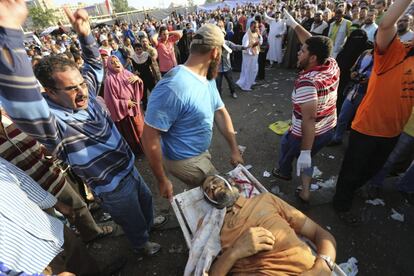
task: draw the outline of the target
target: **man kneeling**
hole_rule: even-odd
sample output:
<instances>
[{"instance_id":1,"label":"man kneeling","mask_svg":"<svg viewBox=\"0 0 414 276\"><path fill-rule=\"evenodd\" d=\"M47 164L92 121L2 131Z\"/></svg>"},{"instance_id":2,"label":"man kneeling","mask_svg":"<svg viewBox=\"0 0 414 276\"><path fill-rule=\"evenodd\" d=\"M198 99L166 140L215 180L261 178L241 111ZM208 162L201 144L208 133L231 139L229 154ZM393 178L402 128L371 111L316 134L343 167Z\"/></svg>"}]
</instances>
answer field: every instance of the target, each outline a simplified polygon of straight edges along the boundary
<instances>
[{"instance_id":1,"label":"man kneeling","mask_svg":"<svg viewBox=\"0 0 414 276\"><path fill-rule=\"evenodd\" d=\"M205 199L218 208L228 207L220 235L222 251L213 264L210 270L210 275L225 275L230 272L234 275L254 275L258 274L275 275L331 275L336 254L336 243L333 236L302 213L277 197L269 193L264 193L249 199L239 196L238 190L219 176L208 176L203 184ZM303 236L311 240L317 247L317 257L313 255L308 245L297 236Z\"/></svg>"}]
</instances>

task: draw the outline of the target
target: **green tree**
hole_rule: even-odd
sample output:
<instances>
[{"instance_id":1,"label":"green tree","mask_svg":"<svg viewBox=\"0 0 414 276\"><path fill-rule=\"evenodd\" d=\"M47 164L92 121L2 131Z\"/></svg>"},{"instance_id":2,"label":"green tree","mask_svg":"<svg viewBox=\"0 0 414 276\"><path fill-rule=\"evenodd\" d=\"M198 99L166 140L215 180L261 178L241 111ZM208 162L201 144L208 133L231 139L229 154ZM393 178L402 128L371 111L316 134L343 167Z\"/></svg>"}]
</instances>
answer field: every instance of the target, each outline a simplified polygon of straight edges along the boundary
<instances>
[{"instance_id":1,"label":"green tree","mask_svg":"<svg viewBox=\"0 0 414 276\"><path fill-rule=\"evenodd\" d=\"M29 10L29 15L32 20L34 27L42 29L48 27L52 25L54 25L57 20L57 19L53 10L51 9L42 10L40 7L31 7Z\"/></svg>"},{"instance_id":2,"label":"green tree","mask_svg":"<svg viewBox=\"0 0 414 276\"><path fill-rule=\"evenodd\" d=\"M205 3L205 4L214 3L218 1L216 0L206 0Z\"/></svg>"},{"instance_id":3,"label":"green tree","mask_svg":"<svg viewBox=\"0 0 414 276\"><path fill-rule=\"evenodd\" d=\"M126 0L112 0L113 6L116 13L129 11L130 10L128 6L128 1Z\"/></svg>"}]
</instances>

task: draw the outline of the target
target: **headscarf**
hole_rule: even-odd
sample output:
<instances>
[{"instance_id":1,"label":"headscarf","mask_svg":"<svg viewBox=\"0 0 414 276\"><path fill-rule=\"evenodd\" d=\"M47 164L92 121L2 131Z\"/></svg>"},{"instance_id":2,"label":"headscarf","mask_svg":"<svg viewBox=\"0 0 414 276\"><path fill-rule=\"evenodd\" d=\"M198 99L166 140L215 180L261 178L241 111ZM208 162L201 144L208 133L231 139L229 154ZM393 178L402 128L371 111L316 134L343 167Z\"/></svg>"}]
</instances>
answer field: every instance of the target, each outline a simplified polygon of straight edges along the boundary
<instances>
[{"instance_id":1,"label":"headscarf","mask_svg":"<svg viewBox=\"0 0 414 276\"><path fill-rule=\"evenodd\" d=\"M129 78L134 75L123 67L121 62L120 64L122 69L121 72L117 72L113 66L111 61L113 57L119 60L116 56L110 56L106 66L108 68L104 86L104 96L105 102L111 114L113 121L117 122L128 116L136 116L140 114L140 104L143 94L143 86L142 82L136 82L133 84L129 84ZM128 109L128 101L131 100L138 104L133 107Z\"/></svg>"}]
</instances>

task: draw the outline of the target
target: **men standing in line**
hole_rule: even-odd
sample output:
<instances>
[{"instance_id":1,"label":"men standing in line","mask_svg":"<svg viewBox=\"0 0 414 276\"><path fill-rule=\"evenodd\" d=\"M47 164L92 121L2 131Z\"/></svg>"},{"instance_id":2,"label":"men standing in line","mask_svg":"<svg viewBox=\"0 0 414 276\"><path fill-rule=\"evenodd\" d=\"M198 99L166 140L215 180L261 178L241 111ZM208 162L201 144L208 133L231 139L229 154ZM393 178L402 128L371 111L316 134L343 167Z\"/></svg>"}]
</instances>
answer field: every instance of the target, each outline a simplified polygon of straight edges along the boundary
<instances>
[{"instance_id":1,"label":"men standing in line","mask_svg":"<svg viewBox=\"0 0 414 276\"><path fill-rule=\"evenodd\" d=\"M283 56L282 49L283 37L286 32L286 25L284 21L280 19L280 11L277 10L274 14L274 18L268 16L266 13L264 14L265 20L269 25L270 30L268 36L269 49L267 54L266 59L269 60L271 65L275 62L279 64L282 62Z\"/></svg>"},{"instance_id":2,"label":"men standing in line","mask_svg":"<svg viewBox=\"0 0 414 276\"><path fill-rule=\"evenodd\" d=\"M411 3L411 0L397 0L389 8L380 22L375 40L374 59L373 69L366 94L358 109L352 125L348 147L345 154L339 175L333 202L333 206L341 219L350 224L360 224L360 217L351 212L352 203L355 191L362 186L376 173L381 169L396 144L401 133L411 114L414 103L414 76L413 69L414 65L413 44L406 45L396 38L397 30L395 24Z\"/></svg>"},{"instance_id":3,"label":"men standing in line","mask_svg":"<svg viewBox=\"0 0 414 276\"><path fill-rule=\"evenodd\" d=\"M331 40L332 40L333 46L332 57L336 58L336 57L341 50L346 41L347 38L350 34L351 30L352 22L344 18L343 19L344 14L344 10L340 8L338 8L335 12L335 21L330 24L330 27L328 35Z\"/></svg>"},{"instance_id":4,"label":"men standing in line","mask_svg":"<svg viewBox=\"0 0 414 276\"><path fill-rule=\"evenodd\" d=\"M263 41L262 37L259 33L258 23L253 20L246 33L243 37L242 46L246 48L243 52L242 68L239 80L235 83L244 91L251 91L255 81L258 71L258 56L260 52L260 46Z\"/></svg>"},{"instance_id":5,"label":"men standing in line","mask_svg":"<svg viewBox=\"0 0 414 276\"><path fill-rule=\"evenodd\" d=\"M23 48L23 34L20 27L27 17L27 7L23 1L8 1L9 3L0 8L0 97L2 105L15 124L23 131L45 145L50 152L71 166L74 172L88 185L93 189L94 194L102 200L102 208L111 215L114 221L121 225L134 250L141 255L155 255L160 249L160 244L149 242L149 232L153 224L153 208L151 192L134 166L134 155L116 128L108 113L97 101L97 95L103 76L103 68L97 44L91 32L87 12L81 9L72 14L69 9L64 9L74 30L78 33L85 65L81 74L74 62L61 56L44 57L35 67L36 79ZM42 95L37 84L37 78L45 89L45 93ZM15 9L20 12L16 15Z\"/></svg>"},{"instance_id":6,"label":"men standing in line","mask_svg":"<svg viewBox=\"0 0 414 276\"><path fill-rule=\"evenodd\" d=\"M212 137L213 121L228 143L231 151L231 164L236 165L243 162L236 140L232 121L219 95L214 79L217 75L219 65L221 58L221 52L225 41L224 36L220 28L212 24L204 24L195 34L190 49L190 55L186 63L171 70L155 87L150 97L146 113L143 137L144 151L149 160L152 170L158 181L161 195L171 200L173 195L173 187L164 169L188 185L193 187L200 185L208 174L216 173L217 171L211 162L211 156L208 151Z\"/></svg>"},{"instance_id":7,"label":"men standing in line","mask_svg":"<svg viewBox=\"0 0 414 276\"><path fill-rule=\"evenodd\" d=\"M296 33L300 41L303 45L298 54L298 67L303 70L296 79L292 97L293 107L292 126L284 135L281 142L281 149L279 154L278 169L273 169L273 175L284 180L291 180L292 164L293 160L297 157L297 176L301 176L302 182L302 188L298 196L301 201L308 202L310 197L310 192L309 188L313 174L312 157L322 148L329 143L332 138L336 124L336 110L337 90L339 83L340 70L335 60L329 56L332 49L332 43L329 38L322 36L316 36L312 37L310 33L297 23L293 17L285 10L286 24L292 28Z\"/></svg>"}]
</instances>

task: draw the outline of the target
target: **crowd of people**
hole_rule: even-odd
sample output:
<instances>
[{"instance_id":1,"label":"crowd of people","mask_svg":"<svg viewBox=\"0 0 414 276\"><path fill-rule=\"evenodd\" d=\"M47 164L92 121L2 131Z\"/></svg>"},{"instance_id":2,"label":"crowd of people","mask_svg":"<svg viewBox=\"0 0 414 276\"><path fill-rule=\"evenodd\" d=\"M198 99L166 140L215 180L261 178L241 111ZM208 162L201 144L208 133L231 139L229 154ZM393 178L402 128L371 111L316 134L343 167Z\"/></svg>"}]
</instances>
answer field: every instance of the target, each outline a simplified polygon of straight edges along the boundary
<instances>
[{"instance_id":1,"label":"crowd of people","mask_svg":"<svg viewBox=\"0 0 414 276\"><path fill-rule=\"evenodd\" d=\"M34 41L25 41L20 28L28 14L25 0L0 0L0 98L1 102L0 147L0 185L3 196L0 205L0 276L18 273L54 275L109 275L123 267L125 259L116 259L101 269L84 245L114 233L114 226L100 226L91 215L91 206L104 210L103 220L111 219L122 228L138 259L157 254L162 246L150 240L150 230L162 227L167 221L167 217L154 215L152 194L135 163L137 157L147 158L156 179L161 196L171 200L175 190L169 176L175 176L190 188L202 186L215 203L221 201L220 192L233 190L226 183L214 184L205 180L219 173L212 162L209 151L214 123L227 142L233 167L243 163L231 117L224 104L222 81L226 79L231 97L237 100L239 92L259 91L257 84L278 68L300 68L292 90L292 125L280 140L277 164L272 173L278 180L291 181L293 168L302 183L295 196L304 204L309 204L313 169L312 159L323 147L341 145L350 127L349 139L333 199L333 207L342 221L349 225L362 224L358 211L351 209L354 195L362 186L366 197L378 196L387 175L401 174L394 186L409 204L414 204L414 36L411 0L356 0L343 2L331 1L267 1L181 15L175 12L162 21L147 15L142 22L121 22L92 28L86 10L65 11L73 29L60 28L57 35L45 35ZM258 199L245 201L232 194L223 229L223 251L211 268L211 274L243 273L289 271L293 274L314 275L330 275L336 255L335 238L297 210L275 196L262 195ZM269 226L265 223L248 224L243 214L256 209L277 210L278 218ZM317 244L317 257L311 257L294 234L307 236ZM285 249L273 246L283 230L287 232ZM248 258L261 251L271 252L261 260ZM296 251L294 259L278 258L290 250ZM232 231L236 218L242 228L236 236ZM233 72L241 72L238 81L233 80ZM66 219L71 229L55 217ZM265 67L275 68L266 72Z\"/></svg>"}]
</instances>

